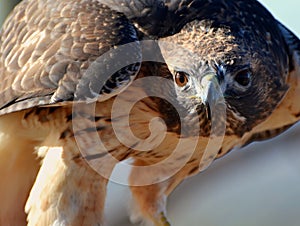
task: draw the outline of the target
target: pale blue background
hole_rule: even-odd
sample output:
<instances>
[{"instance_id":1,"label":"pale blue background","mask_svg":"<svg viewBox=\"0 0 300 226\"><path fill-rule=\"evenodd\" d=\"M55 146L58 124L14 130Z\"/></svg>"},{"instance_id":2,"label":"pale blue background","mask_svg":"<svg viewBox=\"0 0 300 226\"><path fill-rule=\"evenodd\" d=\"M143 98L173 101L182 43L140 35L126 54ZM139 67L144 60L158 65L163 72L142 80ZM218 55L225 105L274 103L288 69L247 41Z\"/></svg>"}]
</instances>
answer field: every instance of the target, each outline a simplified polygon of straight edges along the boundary
<instances>
[{"instance_id":1,"label":"pale blue background","mask_svg":"<svg viewBox=\"0 0 300 226\"><path fill-rule=\"evenodd\" d=\"M300 35L300 1L296 0L280 0L282 1L276 0L260 0L260 2L266 6L273 14L274 16L286 25L298 35L298 38Z\"/></svg>"},{"instance_id":2,"label":"pale blue background","mask_svg":"<svg viewBox=\"0 0 300 226\"><path fill-rule=\"evenodd\" d=\"M6 16L9 11L9 9L13 7L17 2L20 2L17 0L0 0L0 25L1 25Z\"/></svg>"},{"instance_id":3,"label":"pale blue background","mask_svg":"<svg viewBox=\"0 0 300 226\"><path fill-rule=\"evenodd\" d=\"M235 151L221 159L214 162L208 170L194 177L187 180L175 190L169 200L168 211L173 226L300 226L300 218L300 124L291 129L283 135L269 141L253 144L241 150ZM300 1L294 0L260 0L264 5L282 22L300 37ZM107 207L108 223L114 226L127 225L126 210L129 197L127 187L110 183ZM0 0L0 24L4 8L12 1Z\"/></svg>"}]
</instances>

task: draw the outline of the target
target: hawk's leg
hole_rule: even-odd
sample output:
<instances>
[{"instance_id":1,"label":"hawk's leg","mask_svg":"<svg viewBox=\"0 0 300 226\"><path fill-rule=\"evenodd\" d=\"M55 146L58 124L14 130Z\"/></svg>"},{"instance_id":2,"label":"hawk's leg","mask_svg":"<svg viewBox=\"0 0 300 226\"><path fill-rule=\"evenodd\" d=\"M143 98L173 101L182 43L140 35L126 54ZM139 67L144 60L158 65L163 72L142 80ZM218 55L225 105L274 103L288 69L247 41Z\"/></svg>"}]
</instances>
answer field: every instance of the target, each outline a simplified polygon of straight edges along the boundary
<instances>
[{"instance_id":1,"label":"hawk's leg","mask_svg":"<svg viewBox=\"0 0 300 226\"><path fill-rule=\"evenodd\" d=\"M54 224L61 225L101 225L103 216L102 217L106 193L107 179L102 177L90 167L80 154L70 150L68 146L54 148L41 148L40 152L46 152L43 162L35 183L32 189L28 200L26 204L26 210L28 213L28 221L29 225L50 225Z\"/></svg>"},{"instance_id":2,"label":"hawk's leg","mask_svg":"<svg viewBox=\"0 0 300 226\"><path fill-rule=\"evenodd\" d=\"M0 122L0 170L1 174L0 187L0 225L19 225L17 226L26 225L26 215L24 209L26 201L40 166L39 161L34 153L34 149L36 142L27 139L22 132L21 121L18 113L2 116L1 115Z\"/></svg>"},{"instance_id":3,"label":"hawk's leg","mask_svg":"<svg viewBox=\"0 0 300 226\"><path fill-rule=\"evenodd\" d=\"M133 198L133 202L130 211L131 215L130 218L133 223L136 223L141 221L147 225L166 226L170 225L166 217L166 200L167 196L165 195L165 191L168 182L163 182L161 183L153 184L142 186L133 186L130 187L132 194ZM137 184L140 179L141 179L141 185L142 185L142 179L141 178L145 178L154 176L156 172L149 172L149 175L142 175L138 169L135 170L133 169L130 175L129 182L131 184ZM141 160L135 160L135 165L139 166L148 165Z\"/></svg>"},{"instance_id":4,"label":"hawk's leg","mask_svg":"<svg viewBox=\"0 0 300 226\"><path fill-rule=\"evenodd\" d=\"M104 177L94 170L88 162L83 157L81 150L83 148L101 152L98 147L93 141L99 139L97 129L90 131L90 129L95 127L93 118L79 112L74 117L72 109L64 108L50 110L40 110L32 113L33 115L27 117L27 121L38 119L37 125L42 124L39 128L48 128L48 132L38 149L38 155L43 157L42 165L38 174L36 180L28 198L25 209L28 214L28 225L35 225L102 225L103 221L103 215L106 192L106 188L109 176L115 166L112 164L105 165L105 161L100 158L98 162L106 171ZM43 115L43 111L47 111L47 115ZM77 122L77 129L74 128Z\"/></svg>"},{"instance_id":5,"label":"hawk's leg","mask_svg":"<svg viewBox=\"0 0 300 226\"><path fill-rule=\"evenodd\" d=\"M151 225L160 226L165 226L170 225L167 220L166 210L167 198L173 191L186 177L190 176L199 172L199 161L192 161L180 169L177 173L166 180L159 183L149 185L145 186L132 186L131 189L134 203L132 211L131 220L134 222L143 220ZM165 169L161 168L162 169L154 169L154 171L149 170L149 175L141 175L139 169L133 170L130 175L130 184L135 184L141 178L155 177L159 177L159 171ZM134 164L139 166L148 165L146 162L140 160L136 160Z\"/></svg>"}]
</instances>

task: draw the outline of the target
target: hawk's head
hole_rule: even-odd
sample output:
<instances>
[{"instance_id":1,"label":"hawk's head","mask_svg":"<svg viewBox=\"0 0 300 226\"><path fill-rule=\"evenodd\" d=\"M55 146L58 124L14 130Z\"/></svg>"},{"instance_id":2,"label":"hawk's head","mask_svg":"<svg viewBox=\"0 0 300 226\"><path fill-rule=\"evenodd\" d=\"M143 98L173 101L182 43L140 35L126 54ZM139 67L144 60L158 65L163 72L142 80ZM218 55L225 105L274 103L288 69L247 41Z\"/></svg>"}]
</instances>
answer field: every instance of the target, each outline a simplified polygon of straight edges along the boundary
<instances>
[{"instance_id":1,"label":"hawk's head","mask_svg":"<svg viewBox=\"0 0 300 226\"><path fill-rule=\"evenodd\" d=\"M205 121L201 124L205 127L209 124L211 107L212 105L216 106L223 103L226 107L226 114L227 134L233 133L241 135L252 128L271 114L287 90L285 83L285 77L287 73L287 58L280 62L280 57L273 48L277 47L271 42L275 41L270 33L259 34L242 28L235 30L222 24L216 25L212 22L208 20L194 20L184 26L180 32L170 37L162 39L159 44L164 58L172 75L174 82L175 91L178 102L186 108L191 113L196 111L200 112L206 111ZM203 122L204 116L200 118Z\"/></svg>"}]
</instances>

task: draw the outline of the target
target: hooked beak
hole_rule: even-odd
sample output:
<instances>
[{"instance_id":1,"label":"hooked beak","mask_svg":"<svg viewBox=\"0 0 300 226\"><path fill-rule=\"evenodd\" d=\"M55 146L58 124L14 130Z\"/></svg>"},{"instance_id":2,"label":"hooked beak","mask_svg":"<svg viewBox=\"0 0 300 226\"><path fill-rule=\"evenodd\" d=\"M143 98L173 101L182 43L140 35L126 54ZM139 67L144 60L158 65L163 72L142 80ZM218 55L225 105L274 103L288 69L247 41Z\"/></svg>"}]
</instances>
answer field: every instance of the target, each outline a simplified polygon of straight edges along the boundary
<instances>
[{"instance_id":1,"label":"hooked beak","mask_svg":"<svg viewBox=\"0 0 300 226\"><path fill-rule=\"evenodd\" d=\"M215 105L219 103L223 96L216 74L211 73L203 76L200 83L202 92L200 93L199 93L201 100L202 98L203 103L207 103L211 105Z\"/></svg>"},{"instance_id":2,"label":"hooked beak","mask_svg":"<svg viewBox=\"0 0 300 226\"><path fill-rule=\"evenodd\" d=\"M223 102L224 101L222 91L219 85L219 83L216 75L212 73L208 73L201 78L199 90L197 91L196 98L202 99L201 100L201 102L205 105L207 118L210 120L212 116L211 117L212 112L215 108L216 105Z\"/></svg>"}]
</instances>

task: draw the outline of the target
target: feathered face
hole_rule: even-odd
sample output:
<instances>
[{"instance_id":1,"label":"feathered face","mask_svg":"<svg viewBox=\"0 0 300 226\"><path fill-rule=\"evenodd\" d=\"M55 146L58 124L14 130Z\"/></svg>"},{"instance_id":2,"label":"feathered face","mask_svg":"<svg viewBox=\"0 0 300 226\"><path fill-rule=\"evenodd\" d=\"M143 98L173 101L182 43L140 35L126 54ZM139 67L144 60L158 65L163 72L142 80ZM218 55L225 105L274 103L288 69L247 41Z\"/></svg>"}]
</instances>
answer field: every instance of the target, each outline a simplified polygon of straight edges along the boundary
<instances>
[{"instance_id":1,"label":"feathered face","mask_svg":"<svg viewBox=\"0 0 300 226\"><path fill-rule=\"evenodd\" d=\"M199 112L197 113L206 112L200 120L203 126L207 126L211 116L212 106L225 105L226 111L226 133L230 134L234 133L240 135L249 130L271 114L283 96L286 90L283 79L284 72L274 62L274 57L271 52L266 51L267 42L257 37L246 38L240 34L236 34L228 28L223 27L213 28L206 22L193 21L185 26L180 33L164 39L159 44L164 58L173 77L175 90L179 103L185 107L190 113ZM254 41L249 42L250 39Z\"/></svg>"}]
</instances>

